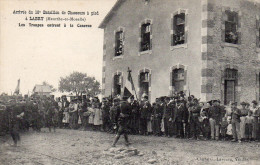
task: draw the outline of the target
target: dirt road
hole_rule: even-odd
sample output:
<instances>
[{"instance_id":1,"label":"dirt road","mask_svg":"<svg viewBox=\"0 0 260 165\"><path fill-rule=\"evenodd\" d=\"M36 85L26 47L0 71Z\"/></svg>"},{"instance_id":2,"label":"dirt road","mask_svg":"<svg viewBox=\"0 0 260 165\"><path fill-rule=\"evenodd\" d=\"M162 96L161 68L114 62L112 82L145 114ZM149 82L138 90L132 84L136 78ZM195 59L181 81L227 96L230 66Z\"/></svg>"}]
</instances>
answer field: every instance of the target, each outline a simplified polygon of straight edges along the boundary
<instances>
[{"instance_id":1,"label":"dirt road","mask_svg":"<svg viewBox=\"0 0 260 165\"><path fill-rule=\"evenodd\" d=\"M18 147L11 147L12 141L10 137L0 137L0 164L7 165L22 164L51 165L96 164L98 165L103 164L190 164L194 165L225 164L240 164L244 165L253 164L260 164L260 143L240 143L242 144L219 141L201 141L149 136L130 136L130 140L132 144L130 148L125 148L123 138L120 139L116 148L110 148L114 135L100 132L59 129L54 133L49 133L46 128L41 133L29 132L21 135L22 141L21 145Z\"/></svg>"}]
</instances>

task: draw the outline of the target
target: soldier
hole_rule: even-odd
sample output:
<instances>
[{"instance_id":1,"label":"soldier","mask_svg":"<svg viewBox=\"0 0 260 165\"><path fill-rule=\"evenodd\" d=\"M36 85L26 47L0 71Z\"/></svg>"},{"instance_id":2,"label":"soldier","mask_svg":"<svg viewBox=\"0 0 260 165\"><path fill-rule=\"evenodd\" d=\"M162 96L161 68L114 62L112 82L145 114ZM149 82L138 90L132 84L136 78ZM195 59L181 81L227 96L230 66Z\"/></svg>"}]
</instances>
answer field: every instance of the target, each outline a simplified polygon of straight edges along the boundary
<instances>
[{"instance_id":1,"label":"soldier","mask_svg":"<svg viewBox=\"0 0 260 165\"><path fill-rule=\"evenodd\" d=\"M131 132L134 134L138 134L139 132L139 119L140 115L138 102L135 99L134 101L134 97L133 94L130 98L131 114Z\"/></svg>"},{"instance_id":2,"label":"soldier","mask_svg":"<svg viewBox=\"0 0 260 165\"><path fill-rule=\"evenodd\" d=\"M234 101L231 105L231 119L232 129L232 133L233 137L232 142L236 142L238 140L239 143L241 143L240 127L240 122L241 110L237 108L237 103L235 102Z\"/></svg>"},{"instance_id":3,"label":"soldier","mask_svg":"<svg viewBox=\"0 0 260 165\"><path fill-rule=\"evenodd\" d=\"M199 138L200 130L200 126L199 119L201 108L198 104L198 100L195 98L194 98L192 103L189 108L190 116L191 135L192 134L191 140L192 139L198 140Z\"/></svg>"},{"instance_id":4,"label":"soldier","mask_svg":"<svg viewBox=\"0 0 260 165\"><path fill-rule=\"evenodd\" d=\"M112 124L111 127L112 127L111 129L111 133L115 133L117 130L118 126L117 119L116 117L119 111L119 100L115 98L113 101L112 105L110 109L110 120Z\"/></svg>"},{"instance_id":5,"label":"soldier","mask_svg":"<svg viewBox=\"0 0 260 165\"><path fill-rule=\"evenodd\" d=\"M168 97L166 97L164 106L163 117L164 122L165 136L172 137L173 135L173 114L175 106L173 101L170 102L170 98Z\"/></svg>"},{"instance_id":6,"label":"soldier","mask_svg":"<svg viewBox=\"0 0 260 165\"><path fill-rule=\"evenodd\" d=\"M147 130L148 116L150 110L151 112L151 105L148 100L148 96L146 94L143 98L143 99L140 104L140 125L139 130L140 128L140 134L142 135L146 135L148 134Z\"/></svg>"},{"instance_id":7,"label":"soldier","mask_svg":"<svg viewBox=\"0 0 260 165\"><path fill-rule=\"evenodd\" d=\"M131 111L131 107L130 107L129 103L127 103L125 99L121 101L119 108L119 112L116 118L118 119L118 124L119 128L118 129L117 134L112 145L112 147L116 147L115 146L119 139L122 134L124 135L125 143L126 146L129 146L128 133L129 131L127 127L128 127L130 120Z\"/></svg>"},{"instance_id":8,"label":"soldier","mask_svg":"<svg viewBox=\"0 0 260 165\"><path fill-rule=\"evenodd\" d=\"M156 136L160 136L161 132L161 128L160 126L162 118L162 113L163 107L161 103L161 100L158 98L156 98L156 102L153 104L152 111L152 116L153 130L153 134Z\"/></svg>"},{"instance_id":9,"label":"soldier","mask_svg":"<svg viewBox=\"0 0 260 165\"><path fill-rule=\"evenodd\" d=\"M55 113L52 101L51 101L49 97L48 100L45 104L46 109L46 113L45 117L46 115L45 121L46 119L46 125L49 129L49 132L51 132L51 127L54 127L53 118L55 114Z\"/></svg>"},{"instance_id":10,"label":"soldier","mask_svg":"<svg viewBox=\"0 0 260 165\"><path fill-rule=\"evenodd\" d=\"M108 101L106 98L103 98L101 109L102 111L102 118L103 122L102 129L106 132L108 132L110 127L111 127L110 124L109 111L110 109Z\"/></svg>"},{"instance_id":11,"label":"soldier","mask_svg":"<svg viewBox=\"0 0 260 165\"><path fill-rule=\"evenodd\" d=\"M24 112L20 111L22 110L20 109L16 106L15 100L14 100L12 101L11 101L9 105L6 107L8 112L9 126L9 130L14 143L14 146L17 146L17 142L21 141L20 140L19 129L19 120L23 117L24 113Z\"/></svg>"},{"instance_id":12,"label":"soldier","mask_svg":"<svg viewBox=\"0 0 260 165\"><path fill-rule=\"evenodd\" d=\"M184 129L183 124L184 122L185 108L183 104L182 105L180 100L177 100L177 105L175 109L174 114L173 122L177 123L176 124L177 131L177 135L176 138L184 138Z\"/></svg>"}]
</instances>

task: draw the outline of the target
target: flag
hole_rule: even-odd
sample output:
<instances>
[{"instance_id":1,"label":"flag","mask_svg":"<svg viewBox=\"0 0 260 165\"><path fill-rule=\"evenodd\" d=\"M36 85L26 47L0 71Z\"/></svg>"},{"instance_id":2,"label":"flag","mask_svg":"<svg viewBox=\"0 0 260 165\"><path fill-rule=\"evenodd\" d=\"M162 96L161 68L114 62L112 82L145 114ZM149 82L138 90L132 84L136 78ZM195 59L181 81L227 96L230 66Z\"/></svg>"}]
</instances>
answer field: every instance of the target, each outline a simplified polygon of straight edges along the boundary
<instances>
[{"instance_id":1,"label":"flag","mask_svg":"<svg viewBox=\"0 0 260 165\"><path fill-rule=\"evenodd\" d=\"M20 91L20 80L19 78L17 86L14 92L14 94L19 95Z\"/></svg>"},{"instance_id":2,"label":"flag","mask_svg":"<svg viewBox=\"0 0 260 165\"><path fill-rule=\"evenodd\" d=\"M128 77L127 77L124 89L123 97L128 98L132 96L133 95L134 97L134 92L135 90L132 78L131 73L132 72L128 71Z\"/></svg>"}]
</instances>

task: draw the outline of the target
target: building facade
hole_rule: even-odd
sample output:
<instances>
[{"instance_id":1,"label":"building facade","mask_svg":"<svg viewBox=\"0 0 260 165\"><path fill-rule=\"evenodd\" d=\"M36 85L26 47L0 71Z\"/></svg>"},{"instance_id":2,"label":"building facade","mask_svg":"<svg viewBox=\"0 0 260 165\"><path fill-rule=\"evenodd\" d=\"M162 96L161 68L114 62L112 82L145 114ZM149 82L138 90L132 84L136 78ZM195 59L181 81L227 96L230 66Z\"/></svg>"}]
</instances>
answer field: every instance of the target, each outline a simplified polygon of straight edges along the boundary
<instances>
[{"instance_id":1,"label":"building facade","mask_svg":"<svg viewBox=\"0 0 260 165\"><path fill-rule=\"evenodd\" d=\"M260 11L260 4L245 0L190 0L118 0L99 27L104 29L104 42L102 92L103 96L122 94L127 75L128 66L131 70L133 80L139 99L144 93L148 94L150 101L154 101L158 97L172 94L174 92L184 91L187 95L189 93L201 99L201 101L208 101L212 99L219 99L227 104L231 101L251 101L255 99L259 99L260 45L259 39L260 25L259 21Z\"/></svg>"}]
</instances>

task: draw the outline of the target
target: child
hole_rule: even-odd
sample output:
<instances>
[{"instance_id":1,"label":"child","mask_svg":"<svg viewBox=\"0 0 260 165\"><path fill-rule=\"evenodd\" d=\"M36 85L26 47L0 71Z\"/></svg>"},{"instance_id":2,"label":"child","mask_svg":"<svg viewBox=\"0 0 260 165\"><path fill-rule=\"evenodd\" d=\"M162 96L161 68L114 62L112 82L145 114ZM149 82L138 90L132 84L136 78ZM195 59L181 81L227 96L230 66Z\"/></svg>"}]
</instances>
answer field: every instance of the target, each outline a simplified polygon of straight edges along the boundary
<instances>
[{"instance_id":1,"label":"child","mask_svg":"<svg viewBox=\"0 0 260 165\"><path fill-rule=\"evenodd\" d=\"M246 117L246 122L245 120L246 125L245 130L245 141L252 141L253 124L253 121L254 119L252 115L252 111L248 111L248 115Z\"/></svg>"},{"instance_id":2,"label":"child","mask_svg":"<svg viewBox=\"0 0 260 165\"><path fill-rule=\"evenodd\" d=\"M221 125L221 130L222 140L226 140L227 128L229 124L226 116L222 118Z\"/></svg>"},{"instance_id":3,"label":"child","mask_svg":"<svg viewBox=\"0 0 260 165\"><path fill-rule=\"evenodd\" d=\"M202 111L200 115L199 120L201 126L201 130L205 141L206 140L210 137L210 126L208 117L206 116L206 112L204 111Z\"/></svg>"}]
</instances>

